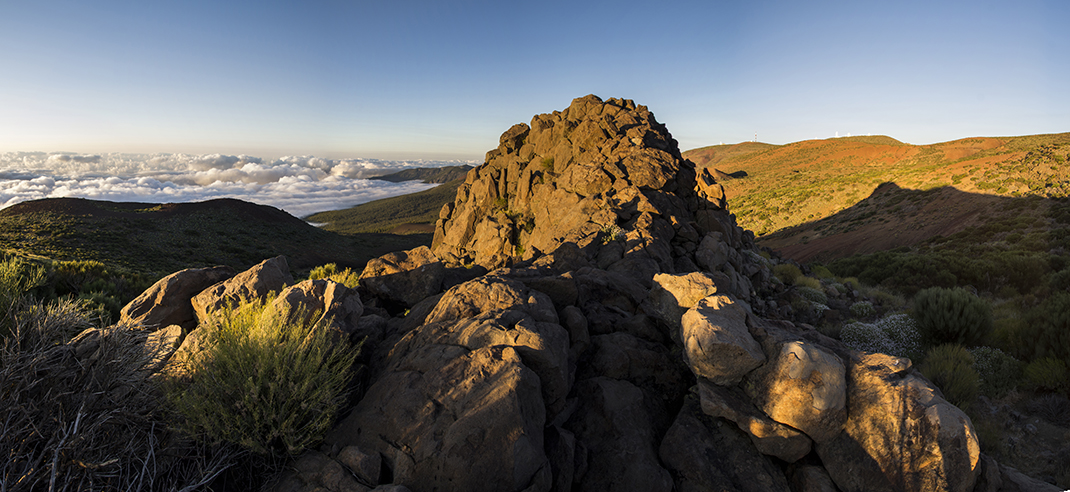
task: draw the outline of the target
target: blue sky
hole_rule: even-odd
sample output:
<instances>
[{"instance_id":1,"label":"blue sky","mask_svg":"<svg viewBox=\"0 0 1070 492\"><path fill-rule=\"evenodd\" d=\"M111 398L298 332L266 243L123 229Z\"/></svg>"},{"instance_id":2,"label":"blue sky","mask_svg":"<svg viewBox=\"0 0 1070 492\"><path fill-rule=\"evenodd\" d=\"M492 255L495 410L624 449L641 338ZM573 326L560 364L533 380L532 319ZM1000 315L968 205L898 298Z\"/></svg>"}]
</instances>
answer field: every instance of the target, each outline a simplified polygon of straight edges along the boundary
<instances>
[{"instance_id":1,"label":"blue sky","mask_svg":"<svg viewBox=\"0 0 1070 492\"><path fill-rule=\"evenodd\" d=\"M571 99L588 94L629 98L648 106L680 142L681 149L751 140L779 143L849 134L884 134L915 144L969 137L1070 132L1070 3L1061 0L1001 2L770 2L685 1L673 2L330 1L289 2L4 0L0 2L0 151L169 152L388 158L480 158L510 125L568 105Z\"/></svg>"}]
</instances>

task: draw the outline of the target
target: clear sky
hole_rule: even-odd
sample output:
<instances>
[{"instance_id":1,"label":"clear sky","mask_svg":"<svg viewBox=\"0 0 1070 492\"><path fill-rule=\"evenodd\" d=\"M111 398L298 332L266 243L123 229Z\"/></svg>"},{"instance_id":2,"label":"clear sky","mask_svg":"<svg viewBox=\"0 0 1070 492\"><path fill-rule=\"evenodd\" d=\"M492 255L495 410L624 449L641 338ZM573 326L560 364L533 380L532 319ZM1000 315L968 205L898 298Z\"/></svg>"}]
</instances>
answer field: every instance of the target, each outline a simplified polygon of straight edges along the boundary
<instances>
[{"instance_id":1,"label":"clear sky","mask_svg":"<svg viewBox=\"0 0 1070 492\"><path fill-rule=\"evenodd\" d=\"M1070 2L1064 1L723 1L411 1L104 1L0 0L0 151L171 152L390 158L480 158L510 125L568 105L573 98L589 94L628 98L649 107L686 149L754 139L775 143L850 134L885 134L910 143L929 143L969 137L1070 132Z\"/></svg>"}]
</instances>

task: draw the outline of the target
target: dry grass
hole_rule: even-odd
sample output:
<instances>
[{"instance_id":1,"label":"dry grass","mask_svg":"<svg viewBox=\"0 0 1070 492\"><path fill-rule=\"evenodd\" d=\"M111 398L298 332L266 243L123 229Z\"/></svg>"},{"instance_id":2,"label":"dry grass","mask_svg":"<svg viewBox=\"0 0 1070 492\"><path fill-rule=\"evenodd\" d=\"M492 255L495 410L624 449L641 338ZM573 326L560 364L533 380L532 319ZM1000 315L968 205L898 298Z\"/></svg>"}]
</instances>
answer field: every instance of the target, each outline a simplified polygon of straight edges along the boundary
<instances>
[{"instance_id":1,"label":"dry grass","mask_svg":"<svg viewBox=\"0 0 1070 492\"><path fill-rule=\"evenodd\" d=\"M0 352L0 448L0 491L36 490L192 490L204 484L233 463L237 453L223 448L207 449L170 430L157 388L147 368L152 356L143 349L146 333L127 326L103 330L95 329L82 306L70 300L46 306L23 301L15 304L7 316L13 323L12 335L4 339Z\"/></svg>"}]
</instances>

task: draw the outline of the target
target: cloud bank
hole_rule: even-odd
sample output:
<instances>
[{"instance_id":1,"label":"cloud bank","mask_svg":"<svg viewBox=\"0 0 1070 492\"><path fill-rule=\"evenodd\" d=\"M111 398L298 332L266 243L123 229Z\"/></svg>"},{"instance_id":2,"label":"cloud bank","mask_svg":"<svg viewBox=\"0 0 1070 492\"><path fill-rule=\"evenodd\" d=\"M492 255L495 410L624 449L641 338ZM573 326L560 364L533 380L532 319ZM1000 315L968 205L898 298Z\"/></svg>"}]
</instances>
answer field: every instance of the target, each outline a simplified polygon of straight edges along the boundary
<instances>
[{"instance_id":1,"label":"cloud bank","mask_svg":"<svg viewBox=\"0 0 1070 492\"><path fill-rule=\"evenodd\" d=\"M372 200L425 190L435 185L416 182L394 183L366 178L415 167L433 167L476 163L465 161L393 161L373 159L326 159L308 156L288 156L271 161L247 155L131 154L90 154L10 152L0 154L0 209L25 201L53 197L76 197L102 200L159 203L200 201L218 198L234 198L280 208L300 218L321 211L342 209Z\"/></svg>"}]
</instances>

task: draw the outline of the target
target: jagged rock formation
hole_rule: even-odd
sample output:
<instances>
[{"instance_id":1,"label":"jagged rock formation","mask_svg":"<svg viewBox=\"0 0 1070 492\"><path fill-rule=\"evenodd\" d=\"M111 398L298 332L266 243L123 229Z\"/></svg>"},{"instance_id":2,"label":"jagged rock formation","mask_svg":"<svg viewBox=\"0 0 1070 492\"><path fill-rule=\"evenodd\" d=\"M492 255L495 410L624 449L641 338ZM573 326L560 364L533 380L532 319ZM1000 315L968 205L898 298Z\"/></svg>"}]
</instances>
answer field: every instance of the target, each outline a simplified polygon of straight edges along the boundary
<instances>
[{"instance_id":1,"label":"jagged rock formation","mask_svg":"<svg viewBox=\"0 0 1070 492\"><path fill-rule=\"evenodd\" d=\"M565 109L510 128L484 165L469 172L455 202L443 208L432 247L388 255L370 263L362 276L362 309L348 317L349 333L367 333L368 386L358 403L339 421L318 450L307 451L276 491L367 490L401 486L411 491L468 490L544 492L552 490L648 491L793 490L851 491L1019 490L1027 481L980 454L972 423L903 359L855 351L801 323L777 318L777 302L766 300L770 264L755 251L752 236L737 227L712 174L697 175L666 130L647 109L630 101L586 96ZM210 306L228 294L251 295L262 282L279 276L264 264L258 271L208 289L193 306Z\"/></svg>"},{"instance_id":2,"label":"jagged rock formation","mask_svg":"<svg viewBox=\"0 0 1070 492\"><path fill-rule=\"evenodd\" d=\"M480 265L490 270L555 252L565 244L575 244L595 267L631 277L648 289L655 273L690 272L702 264L708 270L726 270L735 291L750 299L751 285L761 270L739 254L740 248L753 249L753 236L739 229L726 208L723 189L707 171L696 177L694 165L682 159L675 140L647 108L628 100L610 99L605 102L593 95L576 99L566 110L534 116L530 124L516 124L501 136L499 148L488 152L485 164L469 172L464 184L458 190L456 201L443 207L432 247L436 255L448 263Z\"/></svg>"}]
</instances>

